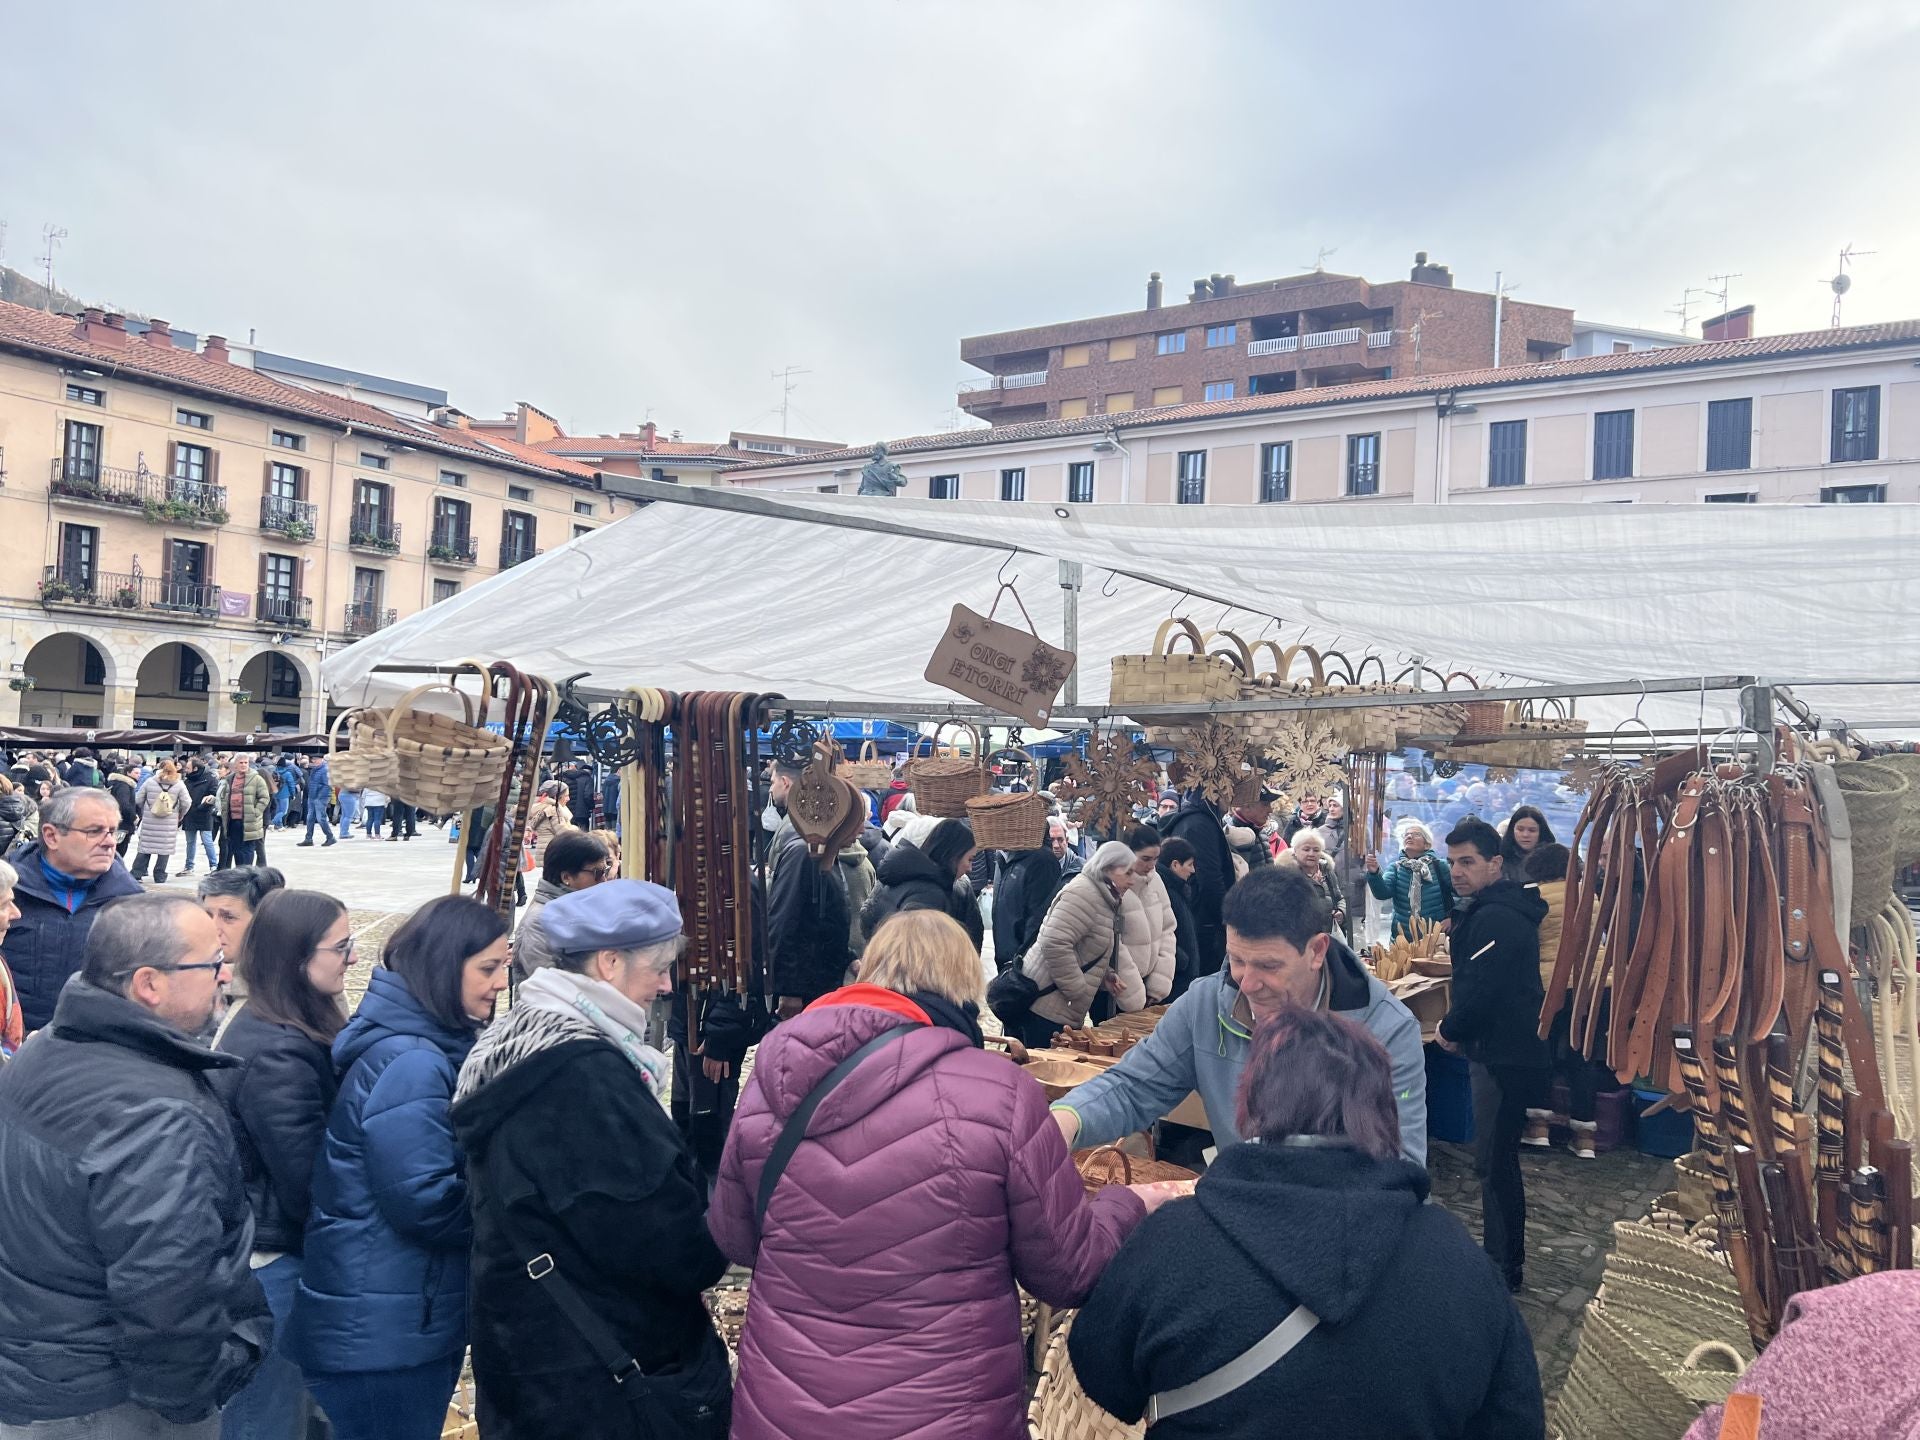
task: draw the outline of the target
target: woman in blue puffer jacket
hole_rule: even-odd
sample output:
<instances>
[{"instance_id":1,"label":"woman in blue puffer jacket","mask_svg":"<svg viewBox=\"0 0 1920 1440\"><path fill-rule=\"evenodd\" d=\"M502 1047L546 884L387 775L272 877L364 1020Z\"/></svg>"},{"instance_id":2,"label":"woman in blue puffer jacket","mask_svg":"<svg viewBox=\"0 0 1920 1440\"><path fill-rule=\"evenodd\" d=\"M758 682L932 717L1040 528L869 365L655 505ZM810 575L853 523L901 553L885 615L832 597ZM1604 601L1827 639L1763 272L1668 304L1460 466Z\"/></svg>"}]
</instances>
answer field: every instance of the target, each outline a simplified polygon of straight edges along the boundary
<instances>
[{"instance_id":1,"label":"woman in blue puffer jacket","mask_svg":"<svg viewBox=\"0 0 1920 1440\"><path fill-rule=\"evenodd\" d=\"M1418 821L1404 821L1401 826L1402 853L1392 865L1383 871L1377 856L1367 855L1365 865L1367 885L1376 898L1393 903L1393 934L1409 936L1413 917L1438 925L1450 918L1455 899L1447 857L1434 853L1431 835L1426 826Z\"/></svg>"},{"instance_id":2,"label":"woman in blue puffer jacket","mask_svg":"<svg viewBox=\"0 0 1920 1440\"><path fill-rule=\"evenodd\" d=\"M286 1342L339 1440L428 1440L440 1435L467 1344L466 1290L471 1226L463 1163L449 1118L457 1073L507 982L507 930L492 912L472 899L448 895L424 905L395 932L354 1018L337 1037L331 1051L340 1086L314 1176L304 1264Z\"/></svg>"}]
</instances>

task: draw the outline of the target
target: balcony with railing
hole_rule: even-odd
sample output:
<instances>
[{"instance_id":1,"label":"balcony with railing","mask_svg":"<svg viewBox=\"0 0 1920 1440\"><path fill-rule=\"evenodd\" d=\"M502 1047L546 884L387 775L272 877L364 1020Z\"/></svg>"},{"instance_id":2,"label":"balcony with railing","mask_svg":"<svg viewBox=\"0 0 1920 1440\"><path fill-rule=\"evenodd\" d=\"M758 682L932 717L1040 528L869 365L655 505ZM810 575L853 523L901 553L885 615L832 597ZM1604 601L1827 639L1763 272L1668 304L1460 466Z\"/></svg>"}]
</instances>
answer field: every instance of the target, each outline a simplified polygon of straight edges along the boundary
<instances>
[{"instance_id":1,"label":"balcony with railing","mask_svg":"<svg viewBox=\"0 0 1920 1440\"><path fill-rule=\"evenodd\" d=\"M382 510L356 507L353 513L349 536L349 549L387 555L397 554L400 549L401 525Z\"/></svg>"},{"instance_id":2,"label":"balcony with railing","mask_svg":"<svg viewBox=\"0 0 1920 1440\"><path fill-rule=\"evenodd\" d=\"M221 587L172 577L101 571L69 565L46 566L38 597L47 607L60 606L206 619L219 614Z\"/></svg>"},{"instance_id":3,"label":"balcony with railing","mask_svg":"<svg viewBox=\"0 0 1920 1440\"><path fill-rule=\"evenodd\" d=\"M275 533L297 542L311 541L316 537L318 510L315 504L272 495L262 497L260 516L260 530Z\"/></svg>"},{"instance_id":4,"label":"balcony with railing","mask_svg":"<svg viewBox=\"0 0 1920 1440\"><path fill-rule=\"evenodd\" d=\"M1366 332L1357 326L1339 329L1308 333L1299 337L1302 349L1312 349L1327 348L1360 342Z\"/></svg>"},{"instance_id":5,"label":"balcony with railing","mask_svg":"<svg viewBox=\"0 0 1920 1440\"><path fill-rule=\"evenodd\" d=\"M1042 397L1013 393L1037 390L1047 385L1051 374L1047 369L1040 369L1010 374L985 376L961 381L958 388L958 400L962 407L970 409L990 409L1003 405L1023 405L1045 404Z\"/></svg>"},{"instance_id":6,"label":"balcony with railing","mask_svg":"<svg viewBox=\"0 0 1920 1440\"><path fill-rule=\"evenodd\" d=\"M257 595L255 622L264 627L278 629L310 629L312 625L312 602L311 597L263 588Z\"/></svg>"},{"instance_id":7,"label":"balcony with railing","mask_svg":"<svg viewBox=\"0 0 1920 1440\"><path fill-rule=\"evenodd\" d=\"M348 602L345 606L343 630L346 634L357 637L369 636L393 624L397 618L397 611L392 608L383 608L373 602Z\"/></svg>"},{"instance_id":8,"label":"balcony with railing","mask_svg":"<svg viewBox=\"0 0 1920 1440\"><path fill-rule=\"evenodd\" d=\"M508 540L501 543L499 554L499 568L503 570L515 567L532 559L542 553L539 549L523 543Z\"/></svg>"},{"instance_id":9,"label":"balcony with railing","mask_svg":"<svg viewBox=\"0 0 1920 1440\"><path fill-rule=\"evenodd\" d=\"M158 473L142 468L134 470L100 465L74 456L58 456L51 461L50 491L57 500L88 507L140 513L155 523L212 527L226 524L229 518L226 487Z\"/></svg>"},{"instance_id":10,"label":"balcony with railing","mask_svg":"<svg viewBox=\"0 0 1920 1440\"><path fill-rule=\"evenodd\" d=\"M432 533L427 555L430 562L464 568L477 564L477 542L471 534L457 530L436 528Z\"/></svg>"},{"instance_id":11,"label":"balcony with railing","mask_svg":"<svg viewBox=\"0 0 1920 1440\"><path fill-rule=\"evenodd\" d=\"M1248 343L1247 350L1248 357L1255 357L1294 352L1298 350L1301 338L1295 334L1267 339L1253 340Z\"/></svg>"},{"instance_id":12,"label":"balcony with railing","mask_svg":"<svg viewBox=\"0 0 1920 1440\"><path fill-rule=\"evenodd\" d=\"M1396 331L1391 330L1368 332L1366 340L1367 349L1377 349L1389 347L1395 343Z\"/></svg>"}]
</instances>

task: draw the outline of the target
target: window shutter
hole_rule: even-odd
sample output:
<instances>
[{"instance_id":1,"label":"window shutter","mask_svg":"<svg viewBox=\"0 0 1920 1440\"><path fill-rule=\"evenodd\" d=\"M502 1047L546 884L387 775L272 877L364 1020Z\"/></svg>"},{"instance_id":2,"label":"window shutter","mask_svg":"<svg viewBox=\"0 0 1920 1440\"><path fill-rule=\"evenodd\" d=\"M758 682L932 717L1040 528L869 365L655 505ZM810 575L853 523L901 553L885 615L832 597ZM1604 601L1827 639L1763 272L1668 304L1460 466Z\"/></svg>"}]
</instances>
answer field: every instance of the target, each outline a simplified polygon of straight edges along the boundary
<instances>
[{"instance_id":1,"label":"window shutter","mask_svg":"<svg viewBox=\"0 0 1920 1440\"><path fill-rule=\"evenodd\" d=\"M1864 389L1861 426L1865 437L1861 459L1873 460L1878 458L1880 389L1877 385Z\"/></svg>"},{"instance_id":2,"label":"window shutter","mask_svg":"<svg viewBox=\"0 0 1920 1440\"><path fill-rule=\"evenodd\" d=\"M219 453L209 448L207 452L206 483L210 486L219 484Z\"/></svg>"},{"instance_id":3,"label":"window shutter","mask_svg":"<svg viewBox=\"0 0 1920 1440\"><path fill-rule=\"evenodd\" d=\"M271 496L273 492L273 475L275 462L270 459L263 462L263 487L262 492L263 496Z\"/></svg>"},{"instance_id":4,"label":"window shutter","mask_svg":"<svg viewBox=\"0 0 1920 1440\"><path fill-rule=\"evenodd\" d=\"M1840 461L1844 454L1844 414L1846 406L1846 392L1835 392L1832 403L1830 450L1830 461Z\"/></svg>"},{"instance_id":5,"label":"window shutter","mask_svg":"<svg viewBox=\"0 0 1920 1440\"><path fill-rule=\"evenodd\" d=\"M170 477L177 473L178 467L178 442L169 440L165 474Z\"/></svg>"}]
</instances>

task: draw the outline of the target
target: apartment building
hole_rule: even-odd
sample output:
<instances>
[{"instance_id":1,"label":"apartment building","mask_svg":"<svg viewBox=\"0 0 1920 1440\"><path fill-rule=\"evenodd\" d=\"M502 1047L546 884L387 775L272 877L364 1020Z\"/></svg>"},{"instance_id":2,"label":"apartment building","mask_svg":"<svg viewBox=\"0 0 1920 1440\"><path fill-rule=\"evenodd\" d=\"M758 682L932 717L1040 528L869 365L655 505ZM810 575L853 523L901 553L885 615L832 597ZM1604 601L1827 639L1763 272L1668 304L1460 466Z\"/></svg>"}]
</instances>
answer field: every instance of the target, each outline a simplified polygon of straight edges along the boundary
<instances>
[{"instance_id":1,"label":"apartment building","mask_svg":"<svg viewBox=\"0 0 1920 1440\"><path fill-rule=\"evenodd\" d=\"M684 441L677 431L663 437L656 422L648 421L635 431L608 435L568 435L553 417L523 401L498 421L469 423L473 433L504 438L557 457L593 466L597 471L694 486L713 486L724 471L771 456L793 456L841 449L841 443L736 431L724 442Z\"/></svg>"},{"instance_id":2,"label":"apartment building","mask_svg":"<svg viewBox=\"0 0 1920 1440\"><path fill-rule=\"evenodd\" d=\"M1538 362L1559 357L1574 340L1572 311L1456 288L1451 271L1419 252L1407 280L1383 283L1322 271L1242 285L1230 273L1196 280L1186 302L1167 306L1159 273L1150 276L1143 310L962 339L961 358L987 375L960 384L959 403L968 413L998 426L1116 414L1139 409L1282 394L1298 390Z\"/></svg>"},{"instance_id":3,"label":"apartment building","mask_svg":"<svg viewBox=\"0 0 1920 1440\"><path fill-rule=\"evenodd\" d=\"M323 729L328 714L317 680L321 660L333 650L615 518L615 500L599 492L594 466L477 429L438 392L232 346L216 335L192 349L161 320L138 325L93 309L76 318L0 303L0 534L0 610L8 630L0 722L87 728Z\"/></svg>"},{"instance_id":4,"label":"apartment building","mask_svg":"<svg viewBox=\"0 0 1920 1440\"><path fill-rule=\"evenodd\" d=\"M1530 501L1782 503L1920 502L1920 319L1389 380L890 441L889 454L909 478L908 497L1062 504L1509 503ZM852 490L867 451L855 449L759 463L725 476L729 484L772 490Z\"/></svg>"}]
</instances>

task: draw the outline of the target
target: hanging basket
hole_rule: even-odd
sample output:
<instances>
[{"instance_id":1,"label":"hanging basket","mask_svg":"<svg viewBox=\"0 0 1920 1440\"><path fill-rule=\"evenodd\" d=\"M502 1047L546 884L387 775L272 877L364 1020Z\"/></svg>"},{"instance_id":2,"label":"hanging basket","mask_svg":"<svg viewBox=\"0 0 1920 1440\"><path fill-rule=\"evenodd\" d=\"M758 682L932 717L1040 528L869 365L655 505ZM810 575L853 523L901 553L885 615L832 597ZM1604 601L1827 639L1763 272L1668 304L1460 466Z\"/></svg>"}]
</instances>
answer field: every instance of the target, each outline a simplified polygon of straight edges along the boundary
<instances>
[{"instance_id":1,"label":"hanging basket","mask_svg":"<svg viewBox=\"0 0 1920 1440\"><path fill-rule=\"evenodd\" d=\"M1349 709L1331 709L1320 713L1336 738L1350 751L1385 753L1397 745L1396 717L1393 709L1386 707L1361 707ZM1356 665L1339 652L1328 652L1327 660L1339 662L1325 692L1330 695L1393 695L1409 693L1410 688L1387 680L1384 664L1377 655L1363 655ZM1373 667L1373 676L1369 678L1368 665Z\"/></svg>"},{"instance_id":2,"label":"hanging basket","mask_svg":"<svg viewBox=\"0 0 1920 1440\"><path fill-rule=\"evenodd\" d=\"M1506 703L1498 700L1461 701L1462 720L1458 736L1464 739L1481 738L1485 739L1499 737L1505 730ZM1466 680L1468 689L1480 689L1479 682L1463 672L1454 672L1446 677L1447 686L1455 679Z\"/></svg>"},{"instance_id":3,"label":"hanging basket","mask_svg":"<svg viewBox=\"0 0 1920 1440\"><path fill-rule=\"evenodd\" d=\"M341 789L355 790L369 788L387 792L397 777L398 757L394 749L390 713L384 710L362 708L343 711L329 729L329 777ZM347 727L349 748L340 749L343 727Z\"/></svg>"},{"instance_id":4,"label":"hanging basket","mask_svg":"<svg viewBox=\"0 0 1920 1440\"><path fill-rule=\"evenodd\" d=\"M1892 897L1897 839L1905 816L1910 790L1909 780L1900 770L1875 761L1864 762L1845 761L1834 764L1835 779L1844 796L1852 834L1853 891L1850 924L1859 926L1885 909Z\"/></svg>"},{"instance_id":5,"label":"hanging basket","mask_svg":"<svg viewBox=\"0 0 1920 1440\"><path fill-rule=\"evenodd\" d=\"M967 722L949 722L937 728L930 742L934 753L909 759L907 774L917 813L944 818L966 818L966 801L987 792L989 785L979 732ZM951 724L967 731L972 743L970 751L964 754L957 748L940 749L939 736Z\"/></svg>"},{"instance_id":6,"label":"hanging basket","mask_svg":"<svg viewBox=\"0 0 1920 1440\"><path fill-rule=\"evenodd\" d=\"M433 682L413 688L402 697L387 717L398 767L388 793L430 814L462 813L480 808L490 799L497 799L512 753L512 744L505 736L474 726L472 698L452 684ZM414 707L419 697L432 690L447 690L461 699L465 721Z\"/></svg>"},{"instance_id":7,"label":"hanging basket","mask_svg":"<svg viewBox=\"0 0 1920 1440\"><path fill-rule=\"evenodd\" d=\"M1231 660L1208 654L1206 638L1190 620L1172 616L1158 626L1151 654L1115 656L1112 661L1109 702L1113 708L1130 708L1137 717L1140 708L1164 704L1194 704L1236 699L1241 675ZM1190 643L1191 653L1173 652L1172 645L1183 637Z\"/></svg>"},{"instance_id":8,"label":"hanging basket","mask_svg":"<svg viewBox=\"0 0 1920 1440\"><path fill-rule=\"evenodd\" d=\"M1909 780L1900 825L1895 840L1895 865L1900 868L1920 863L1920 752L1902 751L1879 756L1873 763L1897 772Z\"/></svg>"},{"instance_id":9,"label":"hanging basket","mask_svg":"<svg viewBox=\"0 0 1920 1440\"><path fill-rule=\"evenodd\" d=\"M1037 793L1022 794L992 794L969 798L965 803L966 818L970 825L975 844L984 849L1016 851L1033 849L1046 821L1047 809L1045 800Z\"/></svg>"},{"instance_id":10,"label":"hanging basket","mask_svg":"<svg viewBox=\"0 0 1920 1440\"><path fill-rule=\"evenodd\" d=\"M891 784L894 775L891 763L877 757L877 747L872 740L863 743L858 760L844 761L837 769L838 777L860 790L886 790Z\"/></svg>"}]
</instances>

